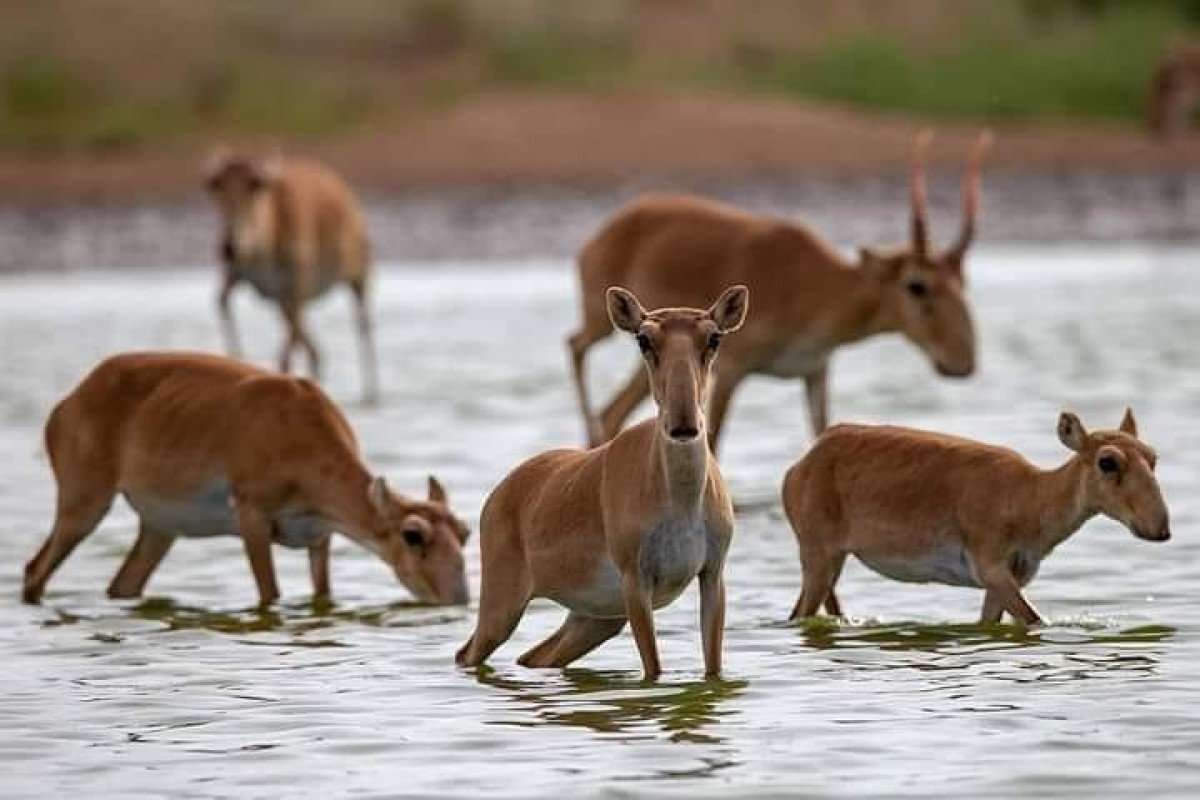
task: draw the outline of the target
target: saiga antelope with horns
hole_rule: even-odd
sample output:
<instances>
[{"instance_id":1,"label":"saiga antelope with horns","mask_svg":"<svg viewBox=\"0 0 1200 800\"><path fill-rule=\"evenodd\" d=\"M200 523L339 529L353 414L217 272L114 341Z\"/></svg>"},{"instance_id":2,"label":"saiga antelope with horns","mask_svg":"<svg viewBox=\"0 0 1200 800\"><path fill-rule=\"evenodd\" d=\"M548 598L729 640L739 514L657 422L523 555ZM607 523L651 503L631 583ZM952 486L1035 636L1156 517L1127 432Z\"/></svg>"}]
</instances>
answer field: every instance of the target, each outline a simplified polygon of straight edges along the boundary
<instances>
[{"instance_id":1,"label":"saiga antelope with horns","mask_svg":"<svg viewBox=\"0 0 1200 800\"><path fill-rule=\"evenodd\" d=\"M947 435L887 426L843 425L831 427L784 477L782 492L785 511L797 538L803 570L803 588L791 618L811 617L823 603L830 615L843 614L834 589L846 557L851 554L875 572L903 582L936 583L985 589L981 622L994 625L1006 611L1021 624L1041 624L1041 617L1021 591L1034 577L1042 560L1097 513L1121 522L1138 538L1162 542L1170 538L1168 511L1155 476L1156 452L1140 440L1132 410L1127 410L1118 430L1087 431L1076 415L1064 411L1057 425L1058 438L1074 455L1058 469L1041 470L1010 449Z\"/></svg>"},{"instance_id":2,"label":"saiga antelope with horns","mask_svg":"<svg viewBox=\"0 0 1200 800\"><path fill-rule=\"evenodd\" d=\"M339 410L313 382L270 372L221 356L175 353L131 353L110 358L100 364L54 408L45 427L45 444L59 490L53 531L24 571L24 600L37 603L55 569L106 515L117 493L122 494L141 520L136 543L107 590L112 598L136 597L178 537L240 536L243 540L263 606L279 597L270 544L308 549L315 597L328 596L330 534L339 531L389 564L400 582L422 601L449 605L468 602L462 547L468 530L450 511L442 485L430 477L428 500L411 499L394 492L363 463L354 434Z\"/></svg>"},{"instance_id":3,"label":"saiga antelope with horns","mask_svg":"<svg viewBox=\"0 0 1200 800\"><path fill-rule=\"evenodd\" d=\"M975 369L975 336L964 290L964 260L975 235L981 162L991 137L984 133L971 155L964 179L962 229L954 245L937 252L929 244L923 162L927 133L916 139L911 169L911 242L889 250L862 248L856 268L809 228L769 216L752 214L712 201L683 195L655 194L639 198L615 216L583 249L579 258L583 326L568 339L577 396L592 447L611 438L650 391L647 375L640 369L598 417L594 416L586 384L585 357L590 347L611 333L602 301L604 289L615 284L628 287L651 306L698 305L728 284L744 284L755 294L755 309L741 334L729 343L715 372L708 431L714 451L734 391L748 374L805 378L811 425L816 435L826 428L828 417L828 366L836 348L884 332L900 332L924 351L942 376L969 377Z\"/></svg>"},{"instance_id":4,"label":"saiga antelope with horns","mask_svg":"<svg viewBox=\"0 0 1200 800\"><path fill-rule=\"evenodd\" d=\"M735 517L721 473L706 441L704 402L709 378L724 336L740 328L746 315L748 291L740 286L727 289L708 311L676 307L647 312L632 293L616 287L606 291L607 305L613 326L637 337L658 416L623 432L608 443L589 451L559 450L546 452L518 466L493 490L481 515L482 581L477 629L455 658L459 666L477 666L509 638L532 597L547 597L568 608L568 617L556 633L520 657L519 664L530 667L565 667L620 632L629 620L648 681L661 673L652 612L672 602L694 578L699 578L701 627L706 674L719 675L725 609L723 569Z\"/></svg>"},{"instance_id":5,"label":"saiga antelope with horns","mask_svg":"<svg viewBox=\"0 0 1200 800\"><path fill-rule=\"evenodd\" d=\"M278 305L287 329L278 360L279 370L289 373L294 350L305 350L313 377L320 380L322 370L321 355L303 321L302 309L338 284L349 286L355 303L365 401L371 403L378 398L378 378L368 294L370 271L370 247L363 213L351 190L339 176L316 162L276 157L256 159L221 149L212 155L206 171L206 185L221 214L223 225L219 251L224 270L217 303L227 350L233 357L241 357L241 347L231 309L232 290L241 283L249 283L265 299Z\"/></svg>"}]
</instances>

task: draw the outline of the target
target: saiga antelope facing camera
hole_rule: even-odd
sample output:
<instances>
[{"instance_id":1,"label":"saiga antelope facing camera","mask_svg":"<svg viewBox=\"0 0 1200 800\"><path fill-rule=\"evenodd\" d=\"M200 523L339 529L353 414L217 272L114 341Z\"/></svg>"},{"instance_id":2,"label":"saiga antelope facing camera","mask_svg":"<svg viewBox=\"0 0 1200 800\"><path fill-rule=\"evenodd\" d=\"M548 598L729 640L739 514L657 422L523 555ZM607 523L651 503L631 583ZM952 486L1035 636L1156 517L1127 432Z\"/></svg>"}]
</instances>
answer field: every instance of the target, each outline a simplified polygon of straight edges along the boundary
<instances>
[{"instance_id":1,"label":"saiga antelope facing camera","mask_svg":"<svg viewBox=\"0 0 1200 800\"><path fill-rule=\"evenodd\" d=\"M749 213L712 201L683 195L653 194L640 198L621 211L583 248L578 261L583 317L581 328L568 339L576 393L592 447L613 437L649 392L647 374L640 369L596 419L586 385L585 357L589 347L611 334L601 297L606 286L624 285L652 306L700 305L726 285L745 284L755 296L755 309L739 336L730 342L716 368L708 424L714 451L735 388L751 373L804 378L813 434L822 432L828 423L828 368L831 355L839 347L879 333L900 332L924 351L943 376L966 377L975 370L975 336L964 290L964 260L975 235L981 161L990 137L982 135L967 167L963 197L963 226L957 241L946 250L934 251L928 241L923 159L928 136L922 134L914 146L910 183L912 219L910 244L888 250L861 248L858 266L846 260L809 228L773 217Z\"/></svg>"},{"instance_id":2,"label":"saiga antelope facing camera","mask_svg":"<svg viewBox=\"0 0 1200 800\"><path fill-rule=\"evenodd\" d=\"M318 386L309 380L279 375L218 355L146 352L120 355L105 360L53 409L45 428L45 444L59 490L53 532L25 569L24 600L37 603L52 573L106 515L117 493L122 494L141 520L136 542L108 589L110 598L137 597L177 537L241 535L263 607L279 597L270 544L308 549L315 597L329 596L330 533L339 531L389 564L400 582L422 602L465 605L467 592L462 549L468 530L450 511L444 489L431 476L427 501L411 499L390 490L384 480L369 473L348 422Z\"/></svg>"},{"instance_id":3,"label":"saiga antelope facing camera","mask_svg":"<svg viewBox=\"0 0 1200 800\"><path fill-rule=\"evenodd\" d=\"M321 356L301 317L304 307L338 284L347 284L354 298L365 402L372 403L378 399L378 383L368 291L370 272L370 248L364 217L355 196L340 177L318 163L275 156L257 159L222 149L213 154L206 171L206 185L222 217L223 227L219 251L224 270L217 303L228 354L241 358L241 347L231 309L232 290L241 283L249 283L263 298L279 306L287 332L278 359L280 372L289 373L294 349L306 351L312 376L320 381L322 370Z\"/></svg>"},{"instance_id":4,"label":"saiga antelope facing camera","mask_svg":"<svg viewBox=\"0 0 1200 800\"><path fill-rule=\"evenodd\" d=\"M1043 620L1021 591L1034 577L1042 560L1093 516L1102 514L1124 524L1137 538L1162 542L1170 538L1168 511L1155 476L1156 452L1139 439L1134 413L1128 408L1118 430L1087 431L1076 415L1063 411L1058 423L1058 438L1074 455L1061 467L1043 471L1010 449L943 434L886 426L840 425L830 428L785 476L782 491L785 511L798 540L804 584L791 618L811 617L823 603L828 614L842 616L834 588L847 555L852 554L873 571L901 582L934 583L985 589L981 620L985 625L999 622L1004 612L1028 626Z\"/></svg>"},{"instance_id":5,"label":"saiga antelope facing camera","mask_svg":"<svg viewBox=\"0 0 1200 800\"><path fill-rule=\"evenodd\" d=\"M661 673L652 612L672 602L694 578L699 578L701 627L706 675L720 673L725 604L723 567L734 524L732 504L705 435L705 398L709 378L724 336L738 329L745 318L749 293L743 286L728 288L708 311L676 307L647 312L633 294L616 286L606 291L607 305L613 326L636 337L658 412L656 418L630 428L606 444L588 451L554 449L520 464L493 490L481 514L482 581L476 630L455 658L460 666L478 666L511 635L532 597L547 597L566 607L569 613L560 630L518 659L526 667L564 667L619 633L629 620L647 681Z\"/></svg>"}]
</instances>

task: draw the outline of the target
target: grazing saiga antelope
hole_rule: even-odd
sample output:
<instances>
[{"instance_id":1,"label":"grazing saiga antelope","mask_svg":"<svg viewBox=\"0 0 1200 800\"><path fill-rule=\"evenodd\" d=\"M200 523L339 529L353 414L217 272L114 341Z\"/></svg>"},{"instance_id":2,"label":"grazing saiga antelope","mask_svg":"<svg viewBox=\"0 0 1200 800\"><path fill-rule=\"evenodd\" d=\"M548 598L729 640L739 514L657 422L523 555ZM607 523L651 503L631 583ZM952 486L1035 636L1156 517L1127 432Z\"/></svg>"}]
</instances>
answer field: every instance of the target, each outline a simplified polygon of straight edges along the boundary
<instances>
[{"instance_id":1,"label":"grazing saiga antelope","mask_svg":"<svg viewBox=\"0 0 1200 800\"><path fill-rule=\"evenodd\" d=\"M1147 122L1152 132L1164 137L1168 137L1185 132L1190 125L1192 116L1200 105L1200 48L1191 48L1176 51L1167 56L1156 69L1150 85L1147 109Z\"/></svg>"},{"instance_id":2,"label":"grazing saiga antelope","mask_svg":"<svg viewBox=\"0 0 1200 800\"><path fill-rule=\"evenodd\" d=\"M975 335L964 292L964 259L975 235L981 160L990 138L985 134L972 154L964 182L962 230L955 244L937 253L928 242L923 157L927 135L917 137L911 169L912 232L910 245L887 250L861 249L857 268L807 227L768 216L752 214L708 200L683 195L657 194L643 196L618 213L581 251L579 265L583 318L582 327L568 339L575 386L591 446L612 438L650 390L646 373L640 369L596 419L586 385L585 356L591 346L611 333L601 299L606 286L624 285L652 306L696 306L728 284L745 284L755 295L755 310L736 340L731 341L715 371L708 432L714 451L732 394L747 374L805 378L811 424L816 435L828 425L827 374L831 354L840 346L883 332L901 332L926 353L941 375L969 377L975 369Z\"/></svg>"},{"instance_id":3,"label":"grazing saiga antelope","mask_svg":"<svg viewBox=\"0 0 1200 800\"><path fill-rule=\"evenodd\" d=\"M1098 513L1123 523L1137 538L1165 542L1170 536L1168 511L1154 473L1157 453L1140 440L1132 410L1127 409L1119 429L1088 432L1075 414L1063 411L1058 423L1058 438L1074 455L1061 467L1043 471L1010 449L943 434L888 426L842 425L831 427L784 477L782 492L785 511L798 540L804 584L791 619L813 616L823 603L828 613L841 617L842 611L834 589L846 557L852 554L876 573L904 582L933 583L985 589L981 620L985 625L999 622L1004 612L1030 626L1043 620L1021 591L1034 577L1043 558Z\"/></svg>"},{"instance_id":4,"label":"grazing saiga antelope","mask_svg":"<svg viewBox=\"0 0 1200 800\"><path fill-rule=\"evenodd\" d=\"M733 509L722 476L706 440L704 403L709 377L723 337L743 325L749 293L739 286L727 289L707 311L676 307L647 312L633 294L616 286L605 293L613 326L635 336L642 353L658 415L592 450L554 450L536 456L514 469L492 492L481 515L482 580L477 629L455 658L459 666L478 666L510 636L532 597L548 597L570 611L560 630L518 659L527 667L565 667L620 632L629 620L647 681L661 674L652 611L671 603L695 577L699 579L704 660L707 675L720 673L725 601L722 571L734 524Z\"/></svg>"},{"instance_id":5,"label":"grazing saiga antelope","mask_svg":"<svg viewBox=\"0 0 1200 800\"><path fill-rule=\"evenodd\" d=\"M330 534L339 531L389 564L400 582L422 601L449 605L468 602L462 549L468 529L449 511L445 489L431 476L427 501L396 494L364 465L350 424L317 385L307 379L279 375L218 355L148 352L119 355L101 362L49 415L44 439L59 491L53 532L25 569L24 600L37 603L52 573L105 516L119 492L141 518L136 542L108 589L110 598L137 597L177 537L241 535L263 606L279 597L270 544L308 549L315 597L328 596Z\"/></svg>"},{"instance_id":6,"label":"grazing saiga antelope","mask_svg":"<svg viewBox=\"0 0 1200 800\"><path fill-rule=\"evenodd\" d=\"M288 332L279 355L279 370L290 372L292 353L297 347L306 351L313 377L321 380L321 356L301 317L304 306L340 283L349 286L355 302L365 401L371 404L379 395L368 292L370 273L370 248L364 216L352 192L340 177L318 163L274 156L261 160L219 149L211 158L206 173L206 185L223 218L220 252L223 272L217 303L228 353L239 358L242 350L231 310L231 293L238 284L248 282L265 299L278 305Z\"/></svg>"}]
</instances>

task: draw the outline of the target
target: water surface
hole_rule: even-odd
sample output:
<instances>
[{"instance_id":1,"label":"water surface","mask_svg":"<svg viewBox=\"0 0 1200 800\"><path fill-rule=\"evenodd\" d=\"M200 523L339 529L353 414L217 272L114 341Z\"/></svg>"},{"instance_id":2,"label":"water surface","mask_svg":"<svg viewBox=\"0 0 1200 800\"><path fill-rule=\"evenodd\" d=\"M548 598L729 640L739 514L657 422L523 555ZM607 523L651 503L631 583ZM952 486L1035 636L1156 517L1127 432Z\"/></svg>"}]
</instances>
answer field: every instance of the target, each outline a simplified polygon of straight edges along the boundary
<instances>
[{"instance_id":1,"label":"water surface","mask_svg":"<svg viewBox=\"0 0 1200 800\"><path fill-rule=\"evenodd\" d=\"M1195 599L1200 448L1199 252L1182 248L1025 248L983 250L970 266L981 339L981 373L968 383L939 380L918 354L898 339L876 340L839 354L832 369L834 418L925 426L1009 444L1045 466L1066 458L1053 432L1059 407L1071 406L1089 426L1115 426L1126 402L1134 402L1145 438L1157 448L1176 538L1164 546L1138 541L1114 522L1095 520L1046 561L1029 594L1052 624L1038 632L972 625L981 597L976 591L895 584L851 563L839 592L853 621L795 627L783 623L800 587L795 546L777 502L778 479L810 442L799 384L751 379L736 397L722 460L740 509L727 578L730 596L724 681L702 680L695 590L657 616L665 673L656 686L639 683L636 651L627 632L565 672L522 670L514 658L556 628L563 613L550 603L535 603L512 640L479 672L454 669L451 656L472 629L474 610L413 607L380 562L342 540L334 546L334 606L312 606L304 553L276 550L283 603L269 614L253 610L253 581L237 540L180 542L137 602L108 602L103 592L134 537L135 519L121 504L55 576L40 608L18 603L21 567L47 534L54 488L39 440L46 411L101 356L130 348L215 348L214 276L204 272L9 277L0 285L0 607L0 795L85 793L119 796L481 796L514 798L772 796L1185 796L1200 784L1200 613ZM578 442L582 434L567 376L563 339L577 321L574 281L567 264L387 265L376 301L386 402L374 410L360 407L348 298L329 299L312 316L330 366L329 390L347 409L370 461L400 489L415 493L435 471L473 526L487 490L519 460L546 447ZM274 315L247 295L236 303L251 356L270 364L280 336ZM635 347L615 338L596 350L591 370L601 396L630 373ZM472 586L478 586L478 543L468 547Z\"/></svg>"}]
</instances>

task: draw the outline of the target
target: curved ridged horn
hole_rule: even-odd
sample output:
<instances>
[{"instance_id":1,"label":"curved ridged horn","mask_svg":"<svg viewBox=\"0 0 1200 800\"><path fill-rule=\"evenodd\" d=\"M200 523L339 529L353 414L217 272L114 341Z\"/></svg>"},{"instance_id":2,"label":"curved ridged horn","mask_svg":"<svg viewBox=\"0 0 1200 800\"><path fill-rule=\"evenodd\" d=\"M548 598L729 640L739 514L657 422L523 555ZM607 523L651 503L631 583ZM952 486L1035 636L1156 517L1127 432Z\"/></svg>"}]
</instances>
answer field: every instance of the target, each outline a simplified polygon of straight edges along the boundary
<instances>
[{"instance_id":1,"label":"curved ridged horn","mask_svg":"<svg viewBox=\"0 0 1200 800\"><path fill-rule=\"evenodd\" d=\"M980 194L981 170L982 161L991 145L992 135L990 131L985 130L980 135L971 153L964 175L962 195L963 220L959 238L949 251L950 256L959 262L963 259L975 236Z\"/></svg>"},{"instance_id":2,"label":"curved ridged horn","mask_svg":"<svg viewBox=\"0 0 1200 800\"><path fill-rule=\"evenodd\" d=\"M927 198L925 185L924 170L925 153L932 135L930 131L924 130L917 135L913 143L909 183L911 212L911 232L913 253L919 258L925 258L928 252Z\"/></svg>"}]
</instances>

